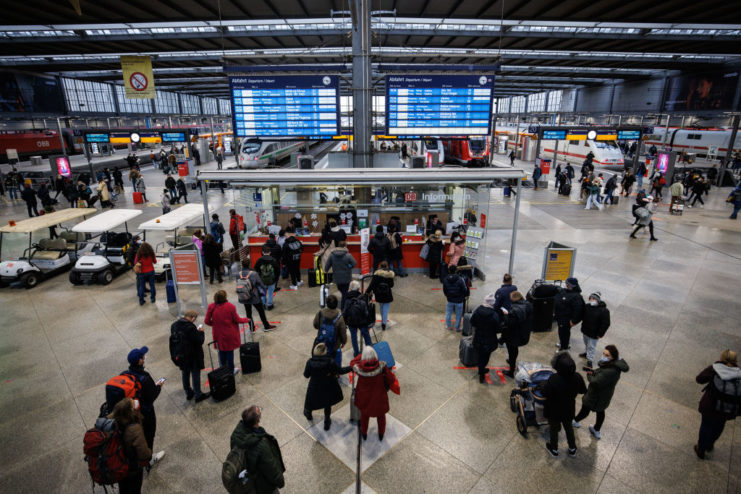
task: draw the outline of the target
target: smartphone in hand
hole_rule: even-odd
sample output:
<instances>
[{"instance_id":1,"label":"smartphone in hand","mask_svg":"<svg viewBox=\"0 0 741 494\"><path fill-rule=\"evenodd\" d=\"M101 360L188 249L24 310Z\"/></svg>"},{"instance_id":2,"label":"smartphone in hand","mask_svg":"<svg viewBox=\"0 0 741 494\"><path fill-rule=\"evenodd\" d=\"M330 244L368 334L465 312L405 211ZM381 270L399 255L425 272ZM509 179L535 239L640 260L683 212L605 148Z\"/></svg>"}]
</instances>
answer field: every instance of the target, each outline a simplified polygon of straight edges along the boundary
<instances>
[{"instance_id":1,"label":"smartphone in hand","mask_svg":"<svg viewBox=\"0 0 741 494\"><path fill-rule=\"evenodd\" d=\"M162 377L155 383L156 385L161 386L166 380L166 378L164 377Z\"/></svg>"}]
</instances>

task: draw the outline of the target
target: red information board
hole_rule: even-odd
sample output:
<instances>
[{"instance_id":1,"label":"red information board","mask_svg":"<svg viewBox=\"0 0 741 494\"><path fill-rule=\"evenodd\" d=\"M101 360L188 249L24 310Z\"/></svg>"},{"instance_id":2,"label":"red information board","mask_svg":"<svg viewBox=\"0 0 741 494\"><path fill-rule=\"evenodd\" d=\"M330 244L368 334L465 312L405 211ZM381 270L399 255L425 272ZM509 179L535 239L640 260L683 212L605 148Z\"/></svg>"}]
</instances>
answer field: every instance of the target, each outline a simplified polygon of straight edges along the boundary
<instances>
[{"instance_id":1,"label":"red information board","mask_svg":"<svg viewBox=\"0 0 741 494\"><path fill-rule=\"evenodd\" d=\"M199 266L198 251L173 251L171 254L173 258L173 268L175 272L175 278L178 284L198 284L201 282Z\"/></svg>"}]
</instances>

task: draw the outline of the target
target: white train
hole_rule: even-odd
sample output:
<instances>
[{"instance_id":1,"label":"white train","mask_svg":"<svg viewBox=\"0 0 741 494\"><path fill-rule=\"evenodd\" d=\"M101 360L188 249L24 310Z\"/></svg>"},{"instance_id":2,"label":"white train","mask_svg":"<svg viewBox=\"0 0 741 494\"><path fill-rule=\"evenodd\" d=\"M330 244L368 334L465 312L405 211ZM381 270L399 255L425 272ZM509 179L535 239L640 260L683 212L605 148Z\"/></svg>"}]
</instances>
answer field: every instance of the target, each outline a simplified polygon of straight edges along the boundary
<instances>
[{"instance_id":1,"label":"white train","mask_svg":"<svg viewBox=\"0 0 741 494\"><path fill-rule=\"evenodd\" d=\"M313 141L262 141L255 139L244 139L240 144L241 147L237 161L238 168L255 169L275 166L288 157L294 152L300 152L313 144Z\"/></svg>"},{"instance_id":2,"label":"white train","mask_svg":"<svg viewBox=\"0 0 741 494\"><path fill-rule=\"evenodd\" d=\"M665 145L674 151L692 153L702 156L725 156L727 152L732 130L703 130L681 129L674 127L669 127L669 134L666 139ZM658 149L662 149L664 145L665 127L655 127L653 133L644 136L644 152L653 145ZM736 137L732 152L741 152L741 131Z\"/></svg>"}]
</instances>

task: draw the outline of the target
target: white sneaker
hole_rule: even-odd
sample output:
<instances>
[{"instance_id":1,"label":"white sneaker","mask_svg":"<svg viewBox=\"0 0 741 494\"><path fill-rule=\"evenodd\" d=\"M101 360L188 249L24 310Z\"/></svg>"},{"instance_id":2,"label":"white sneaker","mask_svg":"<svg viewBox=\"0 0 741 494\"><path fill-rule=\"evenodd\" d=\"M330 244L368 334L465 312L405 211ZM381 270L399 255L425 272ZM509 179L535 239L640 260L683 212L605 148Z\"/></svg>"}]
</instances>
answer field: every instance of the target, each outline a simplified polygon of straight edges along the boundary
<instances>
[{"instance_id":1,"label":"white sneaker","mask_svg":"<svg viewBox=\"0 0 741 494\"><path fill-rule=\"evenodd\" d=\"M295 291L299 288L295 285L290 285L289 288L289 290L291 290Z\"/></svg>"},{"instance_id":2,"label":"white sneaker","mask_svg":"<svg viewBox=\"0 0 741 494\"><path fill-rule=\"evenodd\" d=\"M572 426L575 428L580 428L580 423L575 420L572 421Z\"/></svg>"},{"instance_id":3,"label":"white sneaker","mask_svg":"<svg viewBox=\"0 0 741 494\"><path fill-rule=\"evenodd\" d=\"M593 426L589 426L589 430L595 438L599 440L601 437L600 431L597 431Z\"/></svg>"},{"instance_id":4,"label":"white sneaker","mask_svg":"<svg viewBox=\"0 0 741 494\"><path fill-rule=\"evenodd\" d=\"M234 375L237 375L240 371L240 369L235 367L233 371Z\"/></svg>"},{"instance_id":5,"label":"white sneaker","mask_svg":"<svg viewBox=\"0 0 741 494\"><path fill-rule=\"evenodd\" d=\"M152 456L151 461L150 459L149 466L151 467L155 466L158 462L162 460L162 459L165 455L165 451L160 451Z\"/></svg>"},{"instance_id":6,"label":"white sneaker","mask_svg":"<svg viewBox=\"0 0 741 494\"><path fill-rule=\"evenodd\" d=\"M297 286L301 286L305 283L303 281L298 281Z\"/></svg>"}]
</instances>

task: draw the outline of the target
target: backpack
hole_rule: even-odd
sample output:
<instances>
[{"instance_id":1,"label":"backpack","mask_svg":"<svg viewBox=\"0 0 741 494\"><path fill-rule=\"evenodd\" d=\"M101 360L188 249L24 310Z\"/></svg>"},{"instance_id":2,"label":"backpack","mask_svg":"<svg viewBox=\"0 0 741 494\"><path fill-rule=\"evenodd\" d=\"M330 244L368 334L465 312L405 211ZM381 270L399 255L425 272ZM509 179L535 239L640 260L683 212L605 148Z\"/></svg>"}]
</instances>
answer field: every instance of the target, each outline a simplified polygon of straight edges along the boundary
<instances>
[{"instance_id":1,"label":"backpack","mask_svg":"<svg viewBox=\"0 0 741 494\"><path fill-rule=\"evenodd\" d=\"M116 428L112 419L97 419L95 427L86 431L83 441L83 450L90 475L93 482L103 486L116 484L126 478L135 467L135 463L126 454L123 443L123 432Z\"/></svg>"},{"instance_id":2,"label":"backpack","mask_svg":"<svg viewBox=\"0 0 741 494\"><path fill-rule=\"evenodd\" d=\"M396 241L396 234L394 233L390 233L392 234L388 234L389 242L390 240L391 250L395 250L398 248L398 244Z\"/></svg>"},{"instance_id":3,"label":"backpack","mask_svg":"<svg viewBox=\"0 0 741 494\"><path fill-rule=\"evenodd\" d=\"M255 475L248 472L247 467L247 454L246 450L239 448L232 448L222 466L222 482L227 491L231 494L256 494L256 484Z\"/></svg>"},{"instance_id":4,"label":"backpack","mask_svg":"<svg viewBox=\"0 0 741 494\"><path fill-rule=\"evenodd\" d=\"M715 397L715 411L726 415L729 417L734 418L741 415L741 379L722 380L716 373L712 382L712 387Z\"/></svg>"},{"instance_id":5,"label":"backpack","mask_svg":"<svg viewBox=\"0 0 741 494\"><path fill-rule=\"evenodd\" d=\"M639 207L635 209L634 214L636 217L642 220L648 219L651 215L651 213L647 208L643 207Z\"/></svg>"},{"instance_id":6,"label":"backpack","mask_svg":"<svg viewBox=\"0 0 741 494\"><path fill-rule=\"evenodd\" d=\"M222 224L218 222L211 222L211 232L214 238L217 243L221 243L223 238L225 231Z\"/></svg>"},{"instance_id":7,"label":"backpack","mask_svg":"<svg viewBox=\"0 0 741 494\"><path fill-rule=\"evenodd\" d=\"M733 202L741 202L741 190L735 190L733 193Z\"/></svg>"},{"instance_id":8,"label":"backpack","mask_svg":"<svg viewBox=\"0 0 741 494\"><path fill-rule=\"evenodd\" d=\"M182 368L188 366L191 362L191 352L182 330L171 330L171 333L169 341L169 347L171 360L177 367Z\"/></svg>"},{"instance_id":9,"label":"backpack","mask_svg":"<svg viewBox=\"0 0 741 494\"><path fill-rule=\"evenodd\" d=\"M365 327L369 319L368 304L362 295L347 300L344 315L344 319L349 326L354 328Z\"/></svg>"},{"instance_id":10,"label":"backpack","mask_svg":"<svg viewBox=\"0 0 741 494\"><path fill-rule=\"evenodd\" d=\"M238 302L243 304L250 303L249 301L252 297L252 293L254 288L250 279L249 278L249 274L247 277L243 277L241 273L237 281L236 291L238 296Z\"/></svg>"},{"instance_id":11,"label":"backpack","mask_svg":"<svg viewBox=\"0 0 741 494\"><path fill-rule=\"evenodd\" d=\"M274 267L271 263L265 262L260 265L259 271L259 275L263 283L268 286L273 285L276 281L276 275Z\"/></svg>"},{"instance_id":12,"label":"backpack","mask_svg":"<svg viewBox=\"0 0 741 494\"><path fill-rule=\"evenodd\" d=\"M109 412L113 410L114 406L120 401L125 398L139 398L142 388L141 384L134 374L128 371L125 371L120 374L108 380L105 391L106 395L106 403Z\"/></svg>"},{"instance_id":13,"label":"backpack","mask_svg":"<svg viewBox=\"0 0 741 494\"><path fill-rule=\"evenodd\" d=\"M335 346L336 337L335 332L335 325L341 316L341 314L339 314L332 320L322 317L322 321L319 330L318 335L315 341L315 346L319 343L324 343L328 352L332 351Z\"/></svg>"},{"instance_id":14,"label":"backpack","mask_svg":"<svg viewBox=\"0 0 741 494\"><path fill-rule=\"evenodd\" d=\"M664 186L667 183L665 178L664 177L660 177L658 182L660 186Z\"/></svg>"},{"instance_id":15,"label":"backpack","mask_svg":"<svg viewBox=\"0 0 741 494\"><path fill-rule=\"evenodd\" d=\"M300 261L301 257L301 252L302 246L301 242L294 238L288 245L289 249L292 251L291 256L292 261Z\"/></svg>"}]
</instances>

